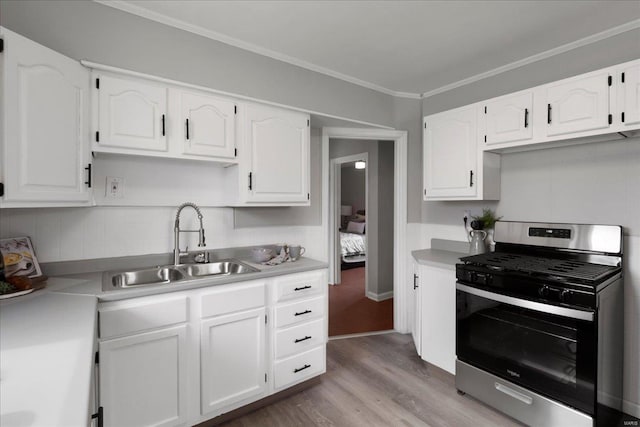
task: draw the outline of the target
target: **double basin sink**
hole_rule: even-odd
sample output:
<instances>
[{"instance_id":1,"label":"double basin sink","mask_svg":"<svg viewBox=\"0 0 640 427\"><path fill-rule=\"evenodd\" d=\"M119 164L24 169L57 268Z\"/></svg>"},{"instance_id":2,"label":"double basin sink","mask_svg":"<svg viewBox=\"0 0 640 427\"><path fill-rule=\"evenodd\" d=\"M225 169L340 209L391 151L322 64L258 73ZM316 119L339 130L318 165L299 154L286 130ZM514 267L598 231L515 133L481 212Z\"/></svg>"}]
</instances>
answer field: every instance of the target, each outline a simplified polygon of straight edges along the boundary
<instances>
[{"instance_id":1,"label":"double basin sink","mask_svg":"<svg viewBox=\"0 0 640 427\"><path fill-rule=\"evenodd\" d=\"M237 260L223 260L214 262L199 264L189 264L162 266L128 271L114 272L106 272L103 276L103 290L110 290L132 288L143 286L167 284L173 284L206 277L215 277L242 274L254 272L258 272L259 270L249 265Z\"/></svg>"}]
</instances>

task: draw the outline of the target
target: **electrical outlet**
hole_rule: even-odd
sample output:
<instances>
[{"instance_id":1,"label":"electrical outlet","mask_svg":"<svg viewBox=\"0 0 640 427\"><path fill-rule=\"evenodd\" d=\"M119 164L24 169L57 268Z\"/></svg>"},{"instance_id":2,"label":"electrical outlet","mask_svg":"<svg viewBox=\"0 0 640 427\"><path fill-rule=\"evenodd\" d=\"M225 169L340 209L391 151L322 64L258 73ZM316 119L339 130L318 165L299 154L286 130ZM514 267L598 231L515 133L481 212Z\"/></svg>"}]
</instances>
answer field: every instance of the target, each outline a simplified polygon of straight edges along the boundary
<instances>
[{"instance_id":1,"label":"electrical outlet","mask_svg":"<svg viewBox=\"0 0 640 427\"><path fill-rule=\"evenodd\" d=\"M111 198L120 199L124 197L124 179L120 177L106 177L105 194L105 198Z\"/></svg>"}]
</instances>

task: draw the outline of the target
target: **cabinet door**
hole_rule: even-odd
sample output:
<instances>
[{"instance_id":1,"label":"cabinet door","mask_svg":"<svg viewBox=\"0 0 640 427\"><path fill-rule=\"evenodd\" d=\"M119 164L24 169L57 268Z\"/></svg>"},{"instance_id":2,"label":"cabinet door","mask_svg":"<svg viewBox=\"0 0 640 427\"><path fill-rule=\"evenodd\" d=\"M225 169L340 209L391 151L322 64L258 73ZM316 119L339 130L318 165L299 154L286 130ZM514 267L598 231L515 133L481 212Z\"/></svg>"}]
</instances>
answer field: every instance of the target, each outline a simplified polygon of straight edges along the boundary
<instances>
[{"instance_id":1,"label":"cabinet door","mask_svg":"<svg viewBox=\"0 0 640 427\"><path fill-rule=\"evenodd\" d=\"M413 280L412 284L413 294L413 306L412 331L412 336L417 353L421 356L421 294L419 272L418 264L413 263Z\"/></svg>"},{"instance_id":2,"label":"cabinet door","mask_svg":"<svg viewBox=\"0 0 640 427\"><path fill-rule=\"evenodd\" d=\"M547 104L547 136L561 135L609 128L609 98L608 71L579 77L562 83L550 85L546 88Z\"/></svg>"},{"instance_id":3,"label":"cabinet door","mask_svg":"<svg viewBox=\"0 0 640 427\"><path fill-rule=\"evenodd\" d=\"M440 268L420 266L422 319L422 359L451 373L455 374L456 299L455 284L456 280L454 271Z\"/></svg>"},{"instance_id":4,"label":"cabinet door","mask_svg":"<svg viewBox=\"0 0 640 427\"><path fill-rule=\"evenodd\" d=\"M104 409L104 425L117 427L128 426L170 426L183 425L186 421L186 324L175 327L101 342L99 346L100 350L100 404Z\"/></svg>"},{"instance_id":5,"label":"cabinet door","mask_svg":"<svg viewBox=\"0 0 640 427\"><path fill-rule=\"evenodd\" d=\"M196 93L186 92L180 92L179 98L182 123L181 140L184 154L212 157L227 158L235 158L235 128L236 106L234 102Z\"/></svg>"},{"instance_id":6,"label":"cabinet door","mask_svg":"<svg viewBox=\"0 0 640 427\"><path fill-rule=\"evenodd\" d=\"M424 177L425 199L432 197L443 197L476 196L477 125L476 105L426 117L424 133Z\"/></svg>"},{"instance_id":7,"label":"cabinet door","mask_svg":"<svg viewBox=\"0 0 640 427\"><path fill-rule=\"evenodd\" d=\"M533 100L533 92L526 92L519 95L503 97L488 103L485 107L486 133L486 145L510 142L530 140L533 136L531 123Z\"/></svg>"},{"instance_id":8,"label":"cabinet door","mask_svg":"<svg viewBox=\"0 0 640 427\"><path fill-rule=\"evenodd\" d=\"M97 152L103 147L108 147L132 150L153 151L168 151L166 133L168 124L166 115L167 103L167 88L135 80L104 75L94 75L99 79L98 100L98 128L99 134L94 148Z\"/></svg>"},{"instance_id":9,"label":"cabinet door","mask_svg":"<svg viewBox=\"0 0 640 427\"><path fill-rule=\"evenodd\" d=\"M89 175L88 103L89 83L89 72L77 62L3 28L4 49L3 72L4 150L3 161L5 185L4 202L41 202L42 207L51 202L64 202L68 205L85 205L90 201Z\"/></svg>"},{"instance_id":10,"label":"cabinet door","mask_svg":"<svg viewBox=\"0 0 640 427\"><path fill-rule=\"evenodd\" d=\"M620 79L619 89L619 99L621 102L620 114L624 114L622 121L625 126L637 126L640 122L640 63L635 63L623 69L621 74L617 77Z\"/></svg>"},{"instance_id":11,"label":"cabinet door","mask_svg":"<svg viewBox=\"0 0 640 427\"><path fill-rule=\"evenodd\" d=\"M201 414L212 413L249 398L255 400L266 391L265 312L265 307L228 315L216 317L201 321Z\"/></svg>"},{"instance_id":12,"label":"cabinet door","mask_svg":"<svg viewBox=\"0 0 640 427\"><path fill-rule=\"evenodd\" d=\"M252 104L247 106L246 113L246 135L251 154L247 200L251 202L308 202L309 196L309 115L301 113Z\"/></svg>"}]
</instances>

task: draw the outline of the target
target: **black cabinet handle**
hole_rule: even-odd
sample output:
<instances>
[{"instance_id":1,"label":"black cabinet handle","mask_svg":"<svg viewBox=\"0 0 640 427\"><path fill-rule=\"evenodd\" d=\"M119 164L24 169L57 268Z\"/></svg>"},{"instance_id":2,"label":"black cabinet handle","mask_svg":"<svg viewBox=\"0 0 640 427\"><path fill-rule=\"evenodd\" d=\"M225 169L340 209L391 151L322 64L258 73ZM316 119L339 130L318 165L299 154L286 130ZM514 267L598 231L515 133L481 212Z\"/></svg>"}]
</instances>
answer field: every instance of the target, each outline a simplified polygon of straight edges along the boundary
<instances>
[{"instance_id":1,"label":"black cabinet handle","mask_svg":"<svg viewBox=\"0 0 640 427\"><path fill-rule=\"evenodd\" d=\"M104 420L103 411L103 407L99 407L98 410L98 412L94 414L92 414L91 418L94 419L98 418L97 419L97 426L99 427L103 427Z\"/></svg>"},{"instance_id":2,"label":"black cabinet handle","mask_svg":"<svg viewBox=\"0 0 640 427\"><path fill-rule=\"evenodd\" d=\"M303 338L299 339L295 339L294 343L297 343L302 342L308 340L312 338L311 336L306 336Z\"/></svg>"},{"instance_id":3,"label":"black cabinet handle","mask_svg":"<svg viewBox=\"0 0 640 427\"><path fill-rule=\"evenodd\" d=\"M294 291L298 291L308 289L312 287L310 285L306 285L306 286L298 288L295 288Z\"/></svg>"},{"instance_id":4,"label":"black cabinet handle","mask_svg":"<svg viewBox=\"0 0 640 427\"><path fill-rule=\"evenodd\" d=\"M298 368L293 371L294 373L298 373L298 372L302 371L311 367L311 365L305 364L302 368Z\"/></svg>"},{"instance_id":5,"label":"black cabinet handle","mask_svg":"<svg viewBox=\"0 0 640 427\"><path fill-rule=\"evenodd\" d=\"M417 281L418 276L415 273L413 276L413 286L414 290L418 288Z\"/></svg>"},{"instance_id":6,"label":"black cabinet handle","mask_svg":"<svg viewBox=\"0 0 640 427\"><path fill-rule=\"evenodd\" d=\"M186 139L188 140L190 139L189 134L189 120L187 117L186 122Z\"/></svg>"},{"instance_id":7,"label":"black cabinet handle","mask_svg":"<svg viewBox=\"0 0 640 427\"><path fill-rule=\"evenodd\" d=\"M165 114L163 114L161 119L162 125L162 136L165 136Z\"/></svg>"},{"instance_id":8,"label":"black cabinet handle","mask_svg":"<svg viewBox=\"0 0 640 427\"><path fill-rule=\"evenodd\" d=\"M90 162L87 167L83 168L87 171L87 181L83 182L90 188L92 187L92 165Z\"/></svg>"},{"instance_id":9,"label":"black cabinet handle","mask_svg":"<svg viewBox=\"0 0 640 427\"><path fill-rule=\"evenodd\" d=\"M248 177L249 181L249 185L248 186L249 190L252 190L252 172L249 172L249 176Z\"/></svg>"},{"instance_id":10,"label":"black cabinet handle","mask_svg":"<svg viewBox=\"0 0 640 427\"><path fill-rule=\"evenodd\" d=\"M551 124L551 116L552 108L551 104L548 104L548 124Z\"/></svg>"},{"instance_id":11,"label":"black cabinet handle","mask_svg":"<svg viewBox=\"0 0 640 427\"><path fill-rule=\"evenodd\" d=\"M470 170L470 187L474 186L473 185L473 176L474 174L472 170Z\"/></svg>"},{"instance_id":12,"label":"black cabinet handle","mask_svg":"<svg viewBox=\"0 0 640 427\"><path fill-rule=\"evenodd\" d=\"M307 314L313 312L310 310L306 310L302 312L297 312L293 315L295 316L298 316Z\"/></svg>"},{"instance_id":13,"label":"black cabinet handle","mask_svg":"<svg viewBox=\"0 0 640 427\"><path fill-rule=\"evenodd\" d=\"M529 113L528 109L525 109L525 110L524 127L527 128L528 126L528 117Z\"/></svg>"}]
</instances>

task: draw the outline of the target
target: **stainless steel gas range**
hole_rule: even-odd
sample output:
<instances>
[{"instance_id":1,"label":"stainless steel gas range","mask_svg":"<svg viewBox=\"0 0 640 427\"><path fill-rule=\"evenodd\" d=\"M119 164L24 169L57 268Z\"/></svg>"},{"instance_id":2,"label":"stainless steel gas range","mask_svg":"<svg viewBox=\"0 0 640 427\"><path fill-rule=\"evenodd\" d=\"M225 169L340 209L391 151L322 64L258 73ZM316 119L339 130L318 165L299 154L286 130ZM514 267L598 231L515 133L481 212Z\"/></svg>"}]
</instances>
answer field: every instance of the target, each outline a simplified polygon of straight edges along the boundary
<instances>
[{"instance_id":1,"label":"stainless steel gas range","mask_svg":"<svg viewBox=\"0 0 640 427\"><path fill-rule=\"evenodd\" d=\"M623 309L622 256L624 250L621 226L573 224L529 223L500 221L495 226L496 252L460 258L463 263L456 266L456 294L457 315L456 330L456 386L460 392L464 392L529 425L558 426L578 426L611 425L611 418L622 405Z\"/></svg>"}]
</instances>

